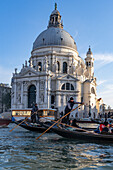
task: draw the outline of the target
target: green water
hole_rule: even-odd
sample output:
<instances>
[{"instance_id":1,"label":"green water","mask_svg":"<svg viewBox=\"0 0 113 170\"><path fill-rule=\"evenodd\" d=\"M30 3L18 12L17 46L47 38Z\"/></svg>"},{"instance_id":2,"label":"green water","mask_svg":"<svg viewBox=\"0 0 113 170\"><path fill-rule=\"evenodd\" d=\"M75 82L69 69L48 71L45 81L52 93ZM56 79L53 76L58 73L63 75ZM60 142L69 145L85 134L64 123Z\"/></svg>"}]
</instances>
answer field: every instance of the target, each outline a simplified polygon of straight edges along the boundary
<instances>
[{"instance_id":1,"label":"green water","mask_svg":"<svg viewBox=\"0 0 113 170\"><path fill-rule=\"evenodd\" d=\"M91 143L83 141L75 140L68 140L58 136L58 135L52 133L50 134L44 134L38 141L34 140L41 134L35 132L31 132L24 129L20 127L17 128L11 132L8 131L13 128L15 126L14 124L10 124L8 128L0 128L0 170L10 170L8 169L15 170L50 170L58 170L56 169L63 170L71 170L78 169L87 170L91 169L106 170L113 169L113 145L111 144L107 144Z\"/></svg>"}]
</instances>

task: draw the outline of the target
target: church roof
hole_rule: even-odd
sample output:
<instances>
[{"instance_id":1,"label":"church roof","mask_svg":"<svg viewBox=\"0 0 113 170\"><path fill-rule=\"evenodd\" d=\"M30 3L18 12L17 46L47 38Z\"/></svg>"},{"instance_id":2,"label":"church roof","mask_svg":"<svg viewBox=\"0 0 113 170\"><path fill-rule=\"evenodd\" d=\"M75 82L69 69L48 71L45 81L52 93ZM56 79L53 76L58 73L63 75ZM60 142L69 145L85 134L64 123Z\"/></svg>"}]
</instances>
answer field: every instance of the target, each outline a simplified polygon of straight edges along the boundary
<instances>
[{"instance_id":1,"label":"church roof","mask_svg":"<svg viewBox=\"0 0 113 170\"><path fill-rule=\"evenodd\" d=\"M45 31L44 31L38 36L33 44L33 50L34 50L41 47L52 46L65 46L70 47L76 50L77 50L76 44L74 40L70 34L64 30L63 29L63 23L61 21L61 16L58 10L57 9L57 5L55 2L55 8L53 12L51 13L49 22L48 27Z\"/></svg>"},{"instance_id":2,"label":"church roof","mask_svg":"<svg viewBox=\"0 0 113 170\"><path fill-rule=\"evenodd\" d=\"M74 40L70 34L64 30L60 28L52 27L50 27L44 31L38 36L33 44L33 50L34 50L40 47L47 46L65 46L70 47L76 50L77 50L76 44Z\"/></svg>"}]
</instances>

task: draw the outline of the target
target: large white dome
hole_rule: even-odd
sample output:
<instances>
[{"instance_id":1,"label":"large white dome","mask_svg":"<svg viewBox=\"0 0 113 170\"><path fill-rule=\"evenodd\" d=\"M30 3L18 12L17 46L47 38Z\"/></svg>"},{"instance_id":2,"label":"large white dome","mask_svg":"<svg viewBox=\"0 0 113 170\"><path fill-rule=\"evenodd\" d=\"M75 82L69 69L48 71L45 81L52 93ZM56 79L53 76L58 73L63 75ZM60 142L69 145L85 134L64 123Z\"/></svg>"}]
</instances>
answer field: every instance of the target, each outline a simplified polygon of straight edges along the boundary
<instances>
[{"instance_id":1,"label":"large white dome","mask_svg":"<svg viewBox=\"0 0 113 170\"><path fill-rule=\"evenodd\" d=\"M70 47L76 50L77 50L76 44L74 40L71 35L67 32L60 28L52 27L50 27L44 31L38 36L33 44L33 50L34 50L40 47L51 46L65 46Z\"/></svg>"}]
</instances>

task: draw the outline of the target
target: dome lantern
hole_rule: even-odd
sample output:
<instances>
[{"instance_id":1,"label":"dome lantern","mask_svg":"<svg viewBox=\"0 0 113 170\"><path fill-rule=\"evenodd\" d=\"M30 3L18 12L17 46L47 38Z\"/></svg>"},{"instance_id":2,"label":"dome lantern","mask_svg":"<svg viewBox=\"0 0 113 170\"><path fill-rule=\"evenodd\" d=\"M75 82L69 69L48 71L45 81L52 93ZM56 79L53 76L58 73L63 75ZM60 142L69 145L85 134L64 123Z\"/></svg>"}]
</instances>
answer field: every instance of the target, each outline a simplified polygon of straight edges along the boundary
<instances>
[{"instance_id":1,"label":"dome lantern","mask_svg":"<svg viewBox=\"0 0 113 170\"><path fill-rule=\"evenodd\" d=\"M53 27L62 28L63 30L63 25L61 21L61 16L58 10L57 9L57 5L55 2L55 8L53 12L51 13L49 22L48 27L49 29L49 27Z\"/></svg>"}]
</instances>

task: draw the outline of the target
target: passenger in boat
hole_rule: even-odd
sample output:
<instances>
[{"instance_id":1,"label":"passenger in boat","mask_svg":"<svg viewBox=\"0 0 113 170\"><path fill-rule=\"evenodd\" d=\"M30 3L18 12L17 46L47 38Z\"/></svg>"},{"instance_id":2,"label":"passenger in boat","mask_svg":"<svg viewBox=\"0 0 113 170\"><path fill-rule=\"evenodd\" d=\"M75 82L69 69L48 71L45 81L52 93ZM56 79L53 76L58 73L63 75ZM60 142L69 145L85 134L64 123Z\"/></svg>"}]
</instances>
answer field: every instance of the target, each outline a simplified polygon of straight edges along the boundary
<instances>
[{"instance_id":1,"label":"passenger in boat","mask_svg":"<svg viewBox=\"0 0 113 170\"><path fill-rule=\"evenodd\" d=\"M78 127L76 119L72 120L69 121L71 121L70 124L72 126L79 128L79 125Z\"/></svg>"},{"instance_id":2,"label":"passenger in boat","mask_svg":"<svg viewBox=\"0 0 113 170\"><path fill-rule=\"evenodd\" d=\"M99 127L99 131L102 132L103 128L105 127L104 123L101 123Z\"/></svg>"},{"instance_id":3,"label":"passenger in boat","mask_svg":"<svg viewBox=\"0 0 113 170\"><path fill-rule=\"evenodd\" d=\"M100 124L95 131L94 129L95 134L96 133L100 133L100 129L99 131L100 126Z\"/></svg>"},{"instance_id":4,"label":"passenger in boat","mask_svg":"<svg viewBox=\"0 0 113 170\"><path fill-rule=\"evenodd\" d=\"M109 132L112 133L113 133L113 126L110 122L109 124Z\"/></svg>"},{"instance_id":5,"label":"passenger in boat","mask_svg":"<svg viewBox=\"0 0 113 170\"><path fill-rule=\"evenodd\" d=\"M74 97L71 97L67 104L65 108L65 115L70 112L73 108L74 104L83 104L80 102L75 102L73 98ZM69 124L69 118L70 114L68 114L65 118L66 123Z\"/></svg>"},{"instance_id":6,"label":"passenger in boat","mask_svg":"<svg viewBox=\"0 0 113 170\"><path fill-rule=\"evenodd\" d=\"M31 113L31 121L32 123L36 123L36 116L38 121L39 121L38 110L37 102L33 107Z\"/></svg>"},{"instance_id":7,"label":"passenger in boat","mask_svg":"<svg viewBox=\"0 0 113 170\"><path fill-rule=\"evenodd\" d=\"M109 132L108 123L109 122L104 122L104 129L103 127L102 132Z\"/></svg>"}]
</instances>

